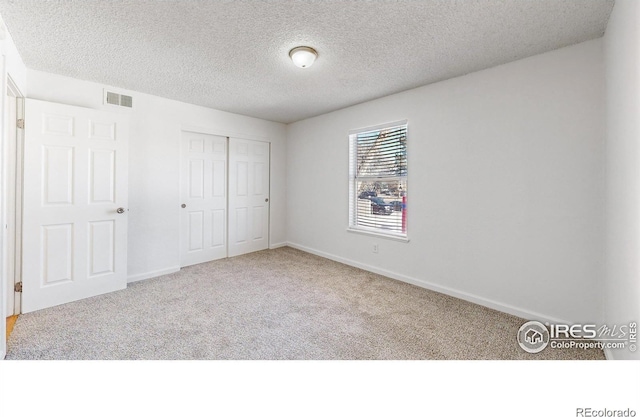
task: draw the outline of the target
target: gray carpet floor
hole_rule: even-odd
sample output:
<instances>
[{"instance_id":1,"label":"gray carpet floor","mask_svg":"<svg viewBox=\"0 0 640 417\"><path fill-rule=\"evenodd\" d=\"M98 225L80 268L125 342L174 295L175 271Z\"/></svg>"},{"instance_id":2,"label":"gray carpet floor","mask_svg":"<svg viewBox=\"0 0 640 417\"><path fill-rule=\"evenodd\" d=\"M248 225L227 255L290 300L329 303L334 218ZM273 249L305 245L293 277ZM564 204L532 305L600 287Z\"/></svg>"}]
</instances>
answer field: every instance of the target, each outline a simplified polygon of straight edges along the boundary
<instances>
[{"instance_id":1,"label":"gray carpet floor","mask_svg":"<svg viewBox=\"0 0 640 417\"><path fill-rule=\"evenodd\" d=\"M9 341L7 359L403 359L605 359L601 350L561 350L548 348L538 354L529 354L521 350L516 341L517 330L526 320L286 247L188 267L174 274L131 284L124 290L19 316Z\"/></svg>"}]
</instances>

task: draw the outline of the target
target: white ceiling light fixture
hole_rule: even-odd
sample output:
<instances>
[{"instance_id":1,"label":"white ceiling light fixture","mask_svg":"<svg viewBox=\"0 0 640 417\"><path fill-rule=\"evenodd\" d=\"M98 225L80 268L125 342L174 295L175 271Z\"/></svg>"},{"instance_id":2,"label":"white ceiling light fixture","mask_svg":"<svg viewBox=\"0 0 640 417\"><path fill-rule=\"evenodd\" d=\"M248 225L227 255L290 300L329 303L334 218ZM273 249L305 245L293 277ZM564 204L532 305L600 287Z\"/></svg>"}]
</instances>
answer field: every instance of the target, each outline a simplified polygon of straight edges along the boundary
<instances>
[{"instance_id":1,"label":"white ceiling light fixture","mask_svg":"<svg viewBox=\"0 0 640 417\"><path fill-rule=\"evenodd\" d=\"M290 58L297 67L304 68L308 68L313 64L316 59L318 55L317 51L310 47L304 46L300 46L292 49L289 53Z\"/></svg>"}]
</instances>

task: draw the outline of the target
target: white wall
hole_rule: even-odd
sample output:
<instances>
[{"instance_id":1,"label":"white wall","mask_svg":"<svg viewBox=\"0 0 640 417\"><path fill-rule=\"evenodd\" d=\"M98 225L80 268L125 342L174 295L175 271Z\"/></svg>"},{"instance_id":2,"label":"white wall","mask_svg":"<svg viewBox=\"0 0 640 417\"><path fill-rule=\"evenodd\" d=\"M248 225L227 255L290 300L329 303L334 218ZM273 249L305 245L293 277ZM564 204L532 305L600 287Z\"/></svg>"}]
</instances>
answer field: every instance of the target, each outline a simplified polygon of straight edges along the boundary
<instances>
[{"instance_id":1,"label":"white wall","mask_svg":"<svg viewBox=\"0 0 640 417\"><path fill-rule=\"evenodd\" d=\"M272 141L270 241L272 246L286 242L285 221L286 217L285 186L285 125L215 110L140 93L115 89L133 95L134 109L122 109L102 105L103 85L36 71L29 70L27 75L28 83L27 97L92 108L119 111L131 114L131 130L129 150L129 230L128 249L129 279L135 280L170 272L179 267L179 213L180 207L179 178L181 129L195 127L202 132Z\"/></svg>"},{"instance_id":2,"label":"white wall","mask_svg":"<svg viewBox=\"0 0 640 417\"><path fill-rule=\"evenodd\" d=\"M605 321L611 324L621 324L640 321L640 131L640 3L635 0L617 0L610 18L604 39L606 74L607 131L606 154L607 201L606 212L607 235L606 240L607 255L605 293ZM610 351L612 357L621 359L640 358L638 351L634 354L627 350Z\"/></svg>"},{"instance_id":3,"label":"white wall","mask_svg":"<svg viewBox=\"0 0 640 417\"><path fill-rule=\"evenodd\" d=\"M603 273L604 107L602 41L598 39L347 108L289 125L287 136L287 232L290 245L525 317L568 322L597 322L602 318L601 279ZM409 120L409 181L408 222L409 244L347 232L348 216L348 130L404 119ZM379 244L379 254L372 253L373 242Z\"/></svg>"},{"instance_id":4,"label":"white wall","mask_svg":"<svg viewBox=\"0 0 640 417\"><path fill-rule=\"evenodd\" d=\"M7 131L6 127L7 119L7 79L9 75L22 93L26 88L26 69L8 32L1 17L0 18L0 80L2 99L0 99L1 106L0 111L0 133L2 140L0 148L0 225L6 224L6 215L7 187L10 185L6 183L7 151ZM1 226L0 253L0 312L3 312L0 316L0 359L3 359L6 353L6 341L4 336L6 331L5 313L6 309L6 297L13 297L14 293L8 291L9 280L6 273L7 239L6 228Z\"/></svg>"},{"instance_id":5,"label":"white wall","mask_svg":"<svg viewBox=\"0 0 640 417\"><path fill-rule=\"evenodd\" d=\"M0 49L2 56L4 56L6 60L6 73L10 74L14 82L23 94L26 89L26 68L16 48L11 36L7 30L0 15Z\"/></svg>"}]
</instances>

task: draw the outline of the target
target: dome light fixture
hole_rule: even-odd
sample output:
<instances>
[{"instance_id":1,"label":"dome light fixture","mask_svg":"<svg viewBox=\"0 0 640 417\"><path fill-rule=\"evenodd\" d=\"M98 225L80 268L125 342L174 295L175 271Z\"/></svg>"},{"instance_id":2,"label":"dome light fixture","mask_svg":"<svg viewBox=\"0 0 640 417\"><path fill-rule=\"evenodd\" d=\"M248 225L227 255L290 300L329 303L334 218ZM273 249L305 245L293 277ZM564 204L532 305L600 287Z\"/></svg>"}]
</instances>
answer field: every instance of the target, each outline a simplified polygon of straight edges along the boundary
<instances>
[{"instance_id":1,"label":"dome light fixture","mask_svg":"<svg viewBox=\"0 0 640 417\"><path fill-rule=\"evenodd\" d=\"M307 68L311 66L317 58L318 54L313 48L305 46L300 46L292 49L289 53L290 58L297 67L302 68Z\"/></svg>"}]
</instances>

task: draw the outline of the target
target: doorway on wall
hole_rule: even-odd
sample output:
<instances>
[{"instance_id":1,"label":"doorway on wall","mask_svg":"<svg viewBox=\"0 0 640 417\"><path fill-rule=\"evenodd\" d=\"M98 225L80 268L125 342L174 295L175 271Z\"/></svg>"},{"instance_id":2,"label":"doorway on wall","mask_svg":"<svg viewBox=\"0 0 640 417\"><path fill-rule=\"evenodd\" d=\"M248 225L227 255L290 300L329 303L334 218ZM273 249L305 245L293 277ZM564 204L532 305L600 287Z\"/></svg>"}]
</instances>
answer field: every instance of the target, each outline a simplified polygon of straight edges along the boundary
<instances>
[{"instance_id":1,"label":"doorway on wall","mask_svg":"<svg viewBox=\"0 0 640 417\"><path fill-rule=\"evenodd\" d=\"M6 278L6 317L17 315L21 313L21 294L20 290L21 276L21 248L22 183L23 139L24 107L24 97L11 77L7 75L6 108L5 119L6 123L4 135L7 139L5 150L5 158L4 162L5 170L3 174L5 195L4 209L5 213L5 240L6 244L4 256L5 261L3 274Z\"/></svg>"},{"instance_id":2,"label":"doorway on wall","mask_svg":"<svg viewBox=\"0 0 640 417\"><path fill-rule=\"evenodd\" d=\"M180 262L182 267L266 249L269 244L269 182L270 144L266 142L187 131L183 131L181 141L181 171Z\"/></svg>"}]
</instances>

